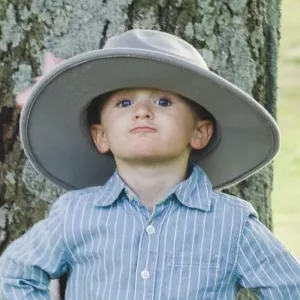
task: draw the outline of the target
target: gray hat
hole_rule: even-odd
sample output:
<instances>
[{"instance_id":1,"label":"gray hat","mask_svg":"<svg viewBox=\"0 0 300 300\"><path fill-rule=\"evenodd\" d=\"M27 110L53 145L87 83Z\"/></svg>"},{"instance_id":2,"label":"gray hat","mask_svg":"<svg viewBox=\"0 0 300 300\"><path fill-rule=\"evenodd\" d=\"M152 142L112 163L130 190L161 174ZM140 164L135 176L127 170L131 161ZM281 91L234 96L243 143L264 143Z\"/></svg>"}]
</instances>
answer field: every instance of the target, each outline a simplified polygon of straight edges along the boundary
<instances>
[{"instance_id":1,"label":"gray hat","mask_svg":"<svg viewBox=\"0 0 300 300\"><path fill-rule=\"evenodd\" d=\"M103 49L84 53L64 61L43 77L36 83L21 113L20 128L21 140L26 154L33 165L41 174L59 186L69 190L104 184L115 170L115 163L113 158L98 152L91 138L86 119L86 110L92 99L101 94L123 88L143 87L160 89L173 92L188 98L200 104L212 114L217 122L213 138L207 147L192 158L207 174L215 189L222 189L246 178L270 163L279 150L279 131L275 122L268 112L251 97L235 86L209 70L201 55L192 45L173 35L159 31L134 29L108 39Z\"/></svg>"}]
</instances>

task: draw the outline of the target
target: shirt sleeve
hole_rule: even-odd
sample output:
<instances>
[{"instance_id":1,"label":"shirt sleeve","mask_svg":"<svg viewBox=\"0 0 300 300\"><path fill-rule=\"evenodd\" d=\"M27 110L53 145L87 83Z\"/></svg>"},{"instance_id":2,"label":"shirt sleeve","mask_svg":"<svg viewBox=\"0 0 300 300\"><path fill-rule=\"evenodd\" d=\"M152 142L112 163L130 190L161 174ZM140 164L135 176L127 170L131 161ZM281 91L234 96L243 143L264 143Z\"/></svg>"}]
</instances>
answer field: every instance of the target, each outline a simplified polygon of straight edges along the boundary
<instances>
[{"instance_id":1,"label":"shirt sleeve","mask_svg":"<svg viewBox=\"0 0 300 300\"><path fill-rule=\"evenodd\" d=\"M239 249L237 269L238 271L238 281L241 286L252 290L262 299L273 300L293 300L300 299L300 265L295 259L274 236L271 231L260 222L254 215L250 215L246 221L242 234Z\"/></svg>"},{"instance_id":2,"label":"shirt sleeve","mask_svg":"<svg viewBox=\"0 0 300 300\"><path fill-rule=\"evenodd\" d=\"M64 240L63 219L67 198L66 196L62 196L54 203L47 218L37 223L28 231L22 236L9 245L1 257L0 262L0 279L2 287L2 292L5 299L14 300L50 300L49 285L50 279L59 277L66 272L67 264L66 246Z\"/></svg>"}]
</instances>

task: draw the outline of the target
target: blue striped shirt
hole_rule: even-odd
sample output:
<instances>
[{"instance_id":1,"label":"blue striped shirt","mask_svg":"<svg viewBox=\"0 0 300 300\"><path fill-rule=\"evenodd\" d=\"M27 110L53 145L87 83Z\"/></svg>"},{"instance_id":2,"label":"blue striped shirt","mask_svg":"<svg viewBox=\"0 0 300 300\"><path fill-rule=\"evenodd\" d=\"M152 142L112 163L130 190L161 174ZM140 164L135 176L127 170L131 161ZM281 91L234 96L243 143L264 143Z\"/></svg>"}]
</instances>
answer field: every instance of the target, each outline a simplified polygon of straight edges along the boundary
<instances>
[{"instance_id":1,"label":"blue striped shirt","mask_svg":"<svg viewBox=\"0 0 300 300\"><path fill-rule=\"evenodd\" d=\"M209 180L199 167L194 167L192 173L186 180L175 186L150 212L126 185L116 172L104 187L93 187L66 193L55 202L48 218L39 222L24 235L9 246L1 257L0 278L5 297L10 300L17 299L35 300L50 299L48 287L50 278L56 278L67 272L68 278L66 299L77 300L102 300L199 299L217 299L224 300L235 299L240 286L253 289L262 299L287 300L300 299L300 268L298 263L273 235L257 218L257 214L249 203L235 197L213 191Z\"/></svg>"}]
</instances>

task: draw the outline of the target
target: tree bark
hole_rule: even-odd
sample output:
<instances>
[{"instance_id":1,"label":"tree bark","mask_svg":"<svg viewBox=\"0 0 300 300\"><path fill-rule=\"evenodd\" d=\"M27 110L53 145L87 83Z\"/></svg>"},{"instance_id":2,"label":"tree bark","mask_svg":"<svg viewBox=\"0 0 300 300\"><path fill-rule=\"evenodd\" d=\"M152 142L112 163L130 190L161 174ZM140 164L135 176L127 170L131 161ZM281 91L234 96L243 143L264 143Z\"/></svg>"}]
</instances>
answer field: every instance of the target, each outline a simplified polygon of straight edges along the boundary
<instances>
[{"instance_id":1,"label":"tree bark","mask_svg":"<svg viewBox=\"0 0 300 300\"><path fill-rule=\"evenodd\" d=\"M45 217L51 204L63 191L46 180L33 169L27 160L21 147L18 132L19 112L14 103L14 95L29 85L34 77L41 74L41 63L45 49L52 52L56 57L67 58L86 51L101 48L108 37L133 28L155 29L176 34L194 45L202 54L210 69L229 80L250 94L275 117L276 111L276 82L280 13L280 0L150 0L94 0L90 1L80 0L46 0L19 1L15 0L1 0L0 13L0 229L0 253L13 241L39 220ZM272 229L272 219L270 201L273 179L273 168L269 166L249 179L226 191L251 202L259 213L261 221ZM256 299L246 293L239 299Z\"/></svg>"}]
</instances>

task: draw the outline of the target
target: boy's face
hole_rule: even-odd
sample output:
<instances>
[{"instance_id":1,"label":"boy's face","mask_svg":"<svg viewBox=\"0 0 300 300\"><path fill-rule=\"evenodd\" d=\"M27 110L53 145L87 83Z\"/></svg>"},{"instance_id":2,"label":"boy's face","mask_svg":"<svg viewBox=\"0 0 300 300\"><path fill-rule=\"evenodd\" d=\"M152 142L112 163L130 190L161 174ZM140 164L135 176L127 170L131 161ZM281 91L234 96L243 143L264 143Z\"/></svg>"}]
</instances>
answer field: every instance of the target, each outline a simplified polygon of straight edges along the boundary
<instances>
[{"instance_id":1,"label":"boy's face","mask_svg":"<svg viewBox=\"0 0 300 300\"><path fill-rule=\"evenodd\" d=\"M94 141L99 152L104 153L111 151L116 159L135 163L150 163L173 159L183 156L189 157L191 149L196 149L200 150L206 146L212 136L213 128L211 121L207 120L199 120L195 113L188 102L177 95L172 93L153 89L128 89L117 91L107 100L102 109L100 115L101 124L94 124L91 128L91 133Z\"/></svg>"}]
</instances>

